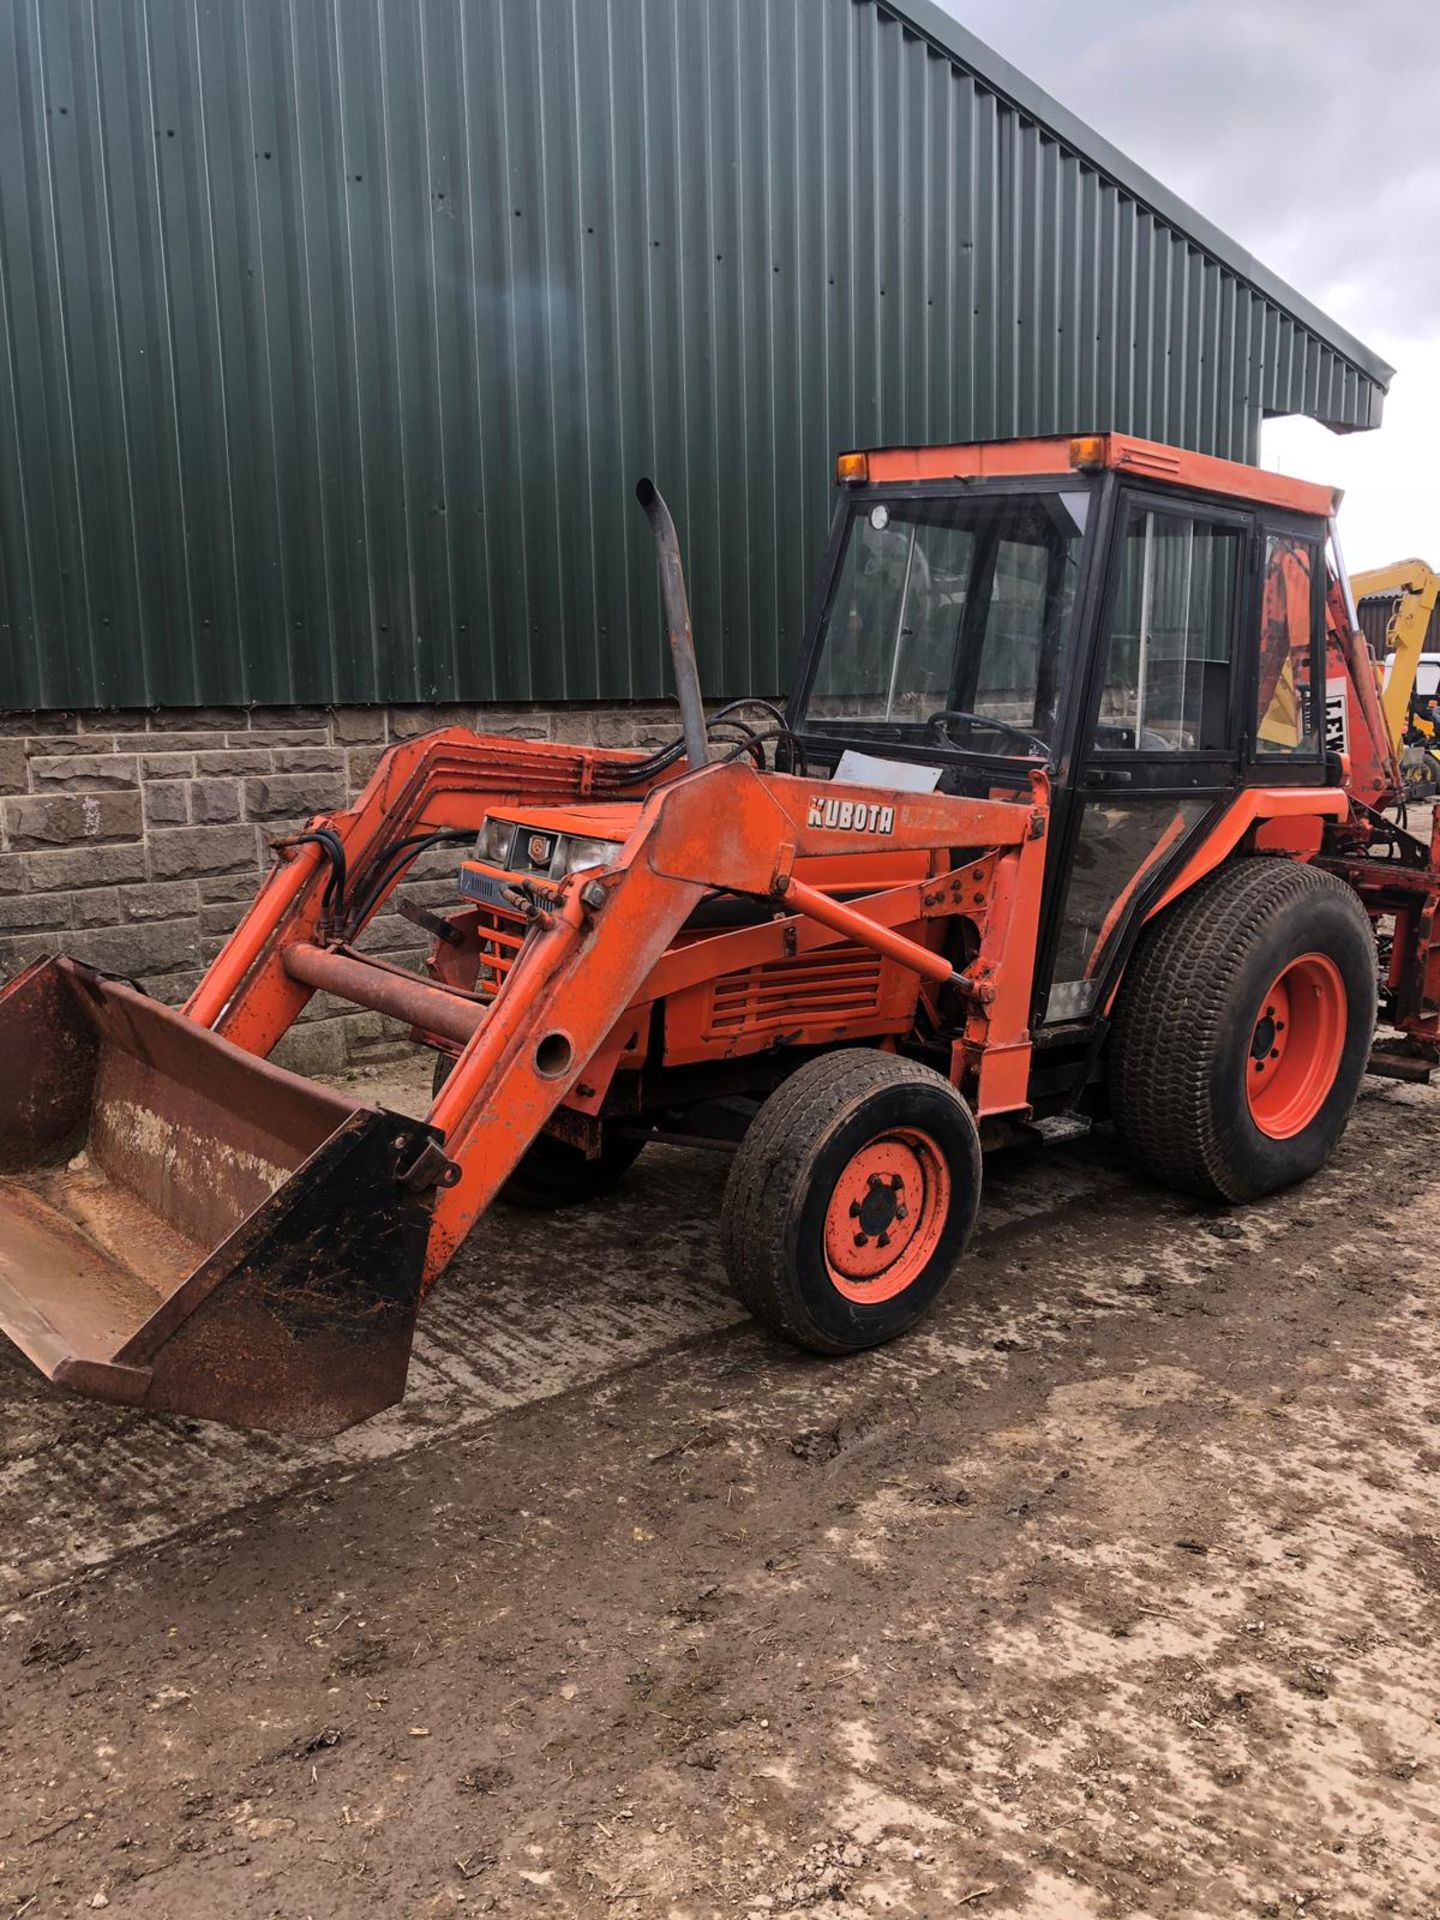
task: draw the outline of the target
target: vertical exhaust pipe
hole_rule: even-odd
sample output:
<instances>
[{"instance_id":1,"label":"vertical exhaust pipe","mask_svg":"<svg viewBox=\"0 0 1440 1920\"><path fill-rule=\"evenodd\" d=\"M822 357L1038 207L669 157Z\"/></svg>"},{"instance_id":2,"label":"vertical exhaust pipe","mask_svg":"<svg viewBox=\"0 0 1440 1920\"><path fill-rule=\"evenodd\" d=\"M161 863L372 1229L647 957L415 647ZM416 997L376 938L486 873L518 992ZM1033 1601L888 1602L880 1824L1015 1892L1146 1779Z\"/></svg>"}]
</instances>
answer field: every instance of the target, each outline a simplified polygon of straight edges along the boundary
<instances>
[{"instance_id":1,"label":"vertical exhaust pipe","mask_svg":"<svg viewBox=\"0 0 1440 1920\"><path fill-rule=\"evenodd\" d=\"M701 688L694 646L693 632L677 532L670 511L651 479L641 478L636 487L636 496L650 523L657 545L664 612L688 763L693 768L703 767L708 761L708 746Z\"/></svg>"}]
</instances>

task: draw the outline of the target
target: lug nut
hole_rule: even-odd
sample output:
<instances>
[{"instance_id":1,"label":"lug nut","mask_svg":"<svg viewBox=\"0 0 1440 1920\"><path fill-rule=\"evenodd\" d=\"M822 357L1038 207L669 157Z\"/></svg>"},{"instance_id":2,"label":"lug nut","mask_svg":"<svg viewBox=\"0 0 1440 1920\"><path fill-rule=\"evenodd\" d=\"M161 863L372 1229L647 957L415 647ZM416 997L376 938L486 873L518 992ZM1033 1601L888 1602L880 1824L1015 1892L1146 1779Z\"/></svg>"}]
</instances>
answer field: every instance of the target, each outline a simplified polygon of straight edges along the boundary
<instances>
[{"instance_id":1,"label":"lug nut","mask_svg":"<svg viewBox=\"0 0 1440 1920\"><path fill-rule=\"evenodd\" d=\"M867 1235L862 1232L854 1236L854 1246L860 1249L869 1245L869 1239Z\"/></svg>"}]
</instances>

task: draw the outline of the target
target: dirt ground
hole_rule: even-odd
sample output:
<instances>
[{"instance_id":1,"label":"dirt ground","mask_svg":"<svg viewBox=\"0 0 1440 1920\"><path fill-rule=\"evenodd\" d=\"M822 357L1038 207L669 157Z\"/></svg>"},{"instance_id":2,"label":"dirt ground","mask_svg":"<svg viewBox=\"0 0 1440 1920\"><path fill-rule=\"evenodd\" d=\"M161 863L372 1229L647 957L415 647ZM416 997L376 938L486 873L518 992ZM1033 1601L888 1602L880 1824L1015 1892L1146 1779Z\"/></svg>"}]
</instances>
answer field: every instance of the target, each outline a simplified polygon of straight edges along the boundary
<instances>
[{"instance_id":1,"label":"dirt ground","mask_svg":"<svg viewBox=\"0 0 1440 1920\"><path fill-rule=\"evenodd\" d=\"M714 1244L723 1157L655 1148L606 1204L553 1220L496 1211L436 1299L405 1408L322 1448L131 1416L56 1397L13 1362L0 1365L0 1594L4 1594L0 1920L111 1909L148 1920L479 1913L691 1920L713 1915L935 1916L1432 1915L1440 1912L1440 1315L1432 1275L1440 1228L1440 1092L1370 1081L1334 1166L1305 1188L1236 1213L1186 1204L1138 1180L1106 1137L992 1159L974 1253L926 1329L884 1352L836 1365L790 1355L743 1321L725 1293Z\"/></svg>"}]
</instances>

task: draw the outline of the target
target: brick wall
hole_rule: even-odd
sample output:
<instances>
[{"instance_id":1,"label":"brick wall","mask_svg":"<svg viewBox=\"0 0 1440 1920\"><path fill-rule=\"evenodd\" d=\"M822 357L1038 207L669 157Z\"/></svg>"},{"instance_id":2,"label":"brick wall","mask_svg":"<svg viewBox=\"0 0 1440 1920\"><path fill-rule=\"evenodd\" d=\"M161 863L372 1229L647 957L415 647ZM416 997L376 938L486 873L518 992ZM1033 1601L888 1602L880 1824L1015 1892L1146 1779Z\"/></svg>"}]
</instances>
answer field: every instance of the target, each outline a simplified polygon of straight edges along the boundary
<instances>
[{"instance_id":1,"label":"brick wall","mask_svg":"<svg viewBox=\"0 0 1440 1920\"><path fill-rule=\"evenodd\" d=\"M0 971L5 979L34 958L61 952L137 982L157 997L176 1004L187 995L241 916L269 864L269 843L315 813L348 804L365 785L387 743L450 723L530 738L654 745L676 736L679 718L661 708L406 708L173 709L155 712L15 713L0 716ZM399 1028L318 994L275 1058L308 1072L334 1071L396 1043ZM408 965L420 962L425 936L392 912L373 921L364 945ZM403 886L406 896L437 907L454 899L454 854L435 856Z\"/></svg>"}]
</instances>

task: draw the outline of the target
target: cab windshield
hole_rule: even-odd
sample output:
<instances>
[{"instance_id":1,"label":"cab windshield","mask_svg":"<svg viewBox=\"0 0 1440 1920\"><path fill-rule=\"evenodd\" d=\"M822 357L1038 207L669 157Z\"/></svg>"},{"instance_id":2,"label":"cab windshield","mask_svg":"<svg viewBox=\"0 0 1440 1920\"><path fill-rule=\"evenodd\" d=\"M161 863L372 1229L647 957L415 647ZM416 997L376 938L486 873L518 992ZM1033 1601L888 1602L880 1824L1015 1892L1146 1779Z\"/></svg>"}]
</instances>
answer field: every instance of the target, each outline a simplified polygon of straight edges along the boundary
<instances>
[{"instance_id":1,"label":"cab windshield","mask_svg":"<svg viewBox=\"0 0 1440 1920\"><path fill-rule=\"evenodd\" d=\"M822 626L821 651L800 724L826 731L916 739L1006 757L1045 759L1053 743L1066 647L1090 495L1078 490L1026 493L969 493L963 497L870 499L857 503L851 514L833 593Z\"/></svg>"}]
</instances>

